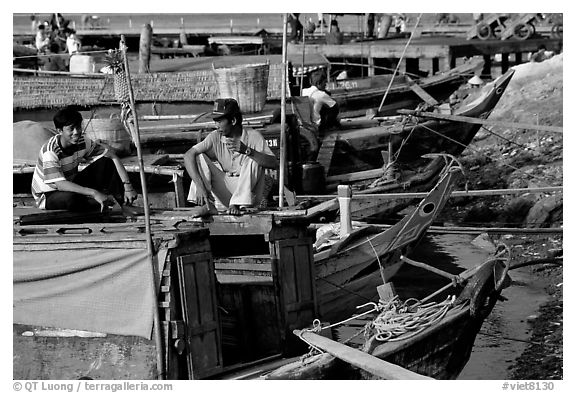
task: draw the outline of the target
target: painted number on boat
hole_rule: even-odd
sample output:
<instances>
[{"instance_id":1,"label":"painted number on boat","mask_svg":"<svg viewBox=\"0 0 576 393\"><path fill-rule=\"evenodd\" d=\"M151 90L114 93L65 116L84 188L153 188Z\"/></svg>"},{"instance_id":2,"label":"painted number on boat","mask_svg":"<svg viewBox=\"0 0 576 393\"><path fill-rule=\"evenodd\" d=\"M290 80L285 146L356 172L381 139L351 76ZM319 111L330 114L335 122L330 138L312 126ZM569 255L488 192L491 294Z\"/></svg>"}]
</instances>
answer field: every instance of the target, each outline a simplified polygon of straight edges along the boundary
<instances>
[{"instance_id":1,"label":"painted number on boat","mask_svg":"<svg viewBox=\"0 0 576 393\"><path fill-rule=\"evenodd\" d=\"M266 139L267 142L269 147L273 148L277 148L279 147L279 143L277 138L272 138L270 139Z\"/></svg>"}]
</instances>

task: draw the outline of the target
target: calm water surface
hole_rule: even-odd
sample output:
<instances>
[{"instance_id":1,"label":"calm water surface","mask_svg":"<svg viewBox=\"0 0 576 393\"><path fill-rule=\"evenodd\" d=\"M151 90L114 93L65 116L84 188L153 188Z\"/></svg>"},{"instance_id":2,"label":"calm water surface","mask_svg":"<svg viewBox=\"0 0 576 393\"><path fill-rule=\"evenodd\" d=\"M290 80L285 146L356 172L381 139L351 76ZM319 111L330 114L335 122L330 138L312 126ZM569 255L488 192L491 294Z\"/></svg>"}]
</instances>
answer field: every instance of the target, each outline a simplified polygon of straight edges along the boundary
<instances>
[{"instance_id":1,"label":"calm water surface","mask_svg":"<svg viewBox=\"0 0 576 393\"><path fill-rule=\"evenodd\" d=\"M498 302L490 315L484 323L477 337L470 360L458 378L464 380L485 380L504 379L508 378L508 368L527 346L526 343L513 340L528 340L530 336L529 326L526 319L530 315L537 314L539 308L548 298L543 288L530 274L529 268L510 271L512 283L509 288L504 289L503 294L508 300L504 302ZM421 243L417 252L412 255L413 259L432 264L437 267L450 271L459 268L467 269L480 263L490 256L488 252L471 244L475 236L469 235L429 235Z\"/></svg>"}]
</instances>

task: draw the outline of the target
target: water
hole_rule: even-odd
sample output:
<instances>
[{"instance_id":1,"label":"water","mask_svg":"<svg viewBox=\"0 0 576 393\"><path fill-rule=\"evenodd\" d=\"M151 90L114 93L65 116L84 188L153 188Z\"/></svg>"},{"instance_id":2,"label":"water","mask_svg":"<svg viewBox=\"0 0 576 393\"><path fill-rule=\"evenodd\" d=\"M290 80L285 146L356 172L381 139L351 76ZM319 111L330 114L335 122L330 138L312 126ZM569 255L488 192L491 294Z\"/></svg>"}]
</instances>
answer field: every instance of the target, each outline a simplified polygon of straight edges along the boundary
<instances>
[{"instance_id":1,"label":"water","mask_svg":"<svg viewBox=\"0 0 576 393\"><path fill-rule=\"evenodd\" d=\"M458 379L465 380L483 380L504 379L508 378L508 367L512 365L514 360L526 349L527 343L508 339L527 340L531 337L527 317L537 313L539 307L548 299L543 287L531 277L529 268L510 271L512 283L509 288L504 289L502 293L508 300L504 302L498 302L490 315L484 323L476 339L474 348L470 359ZM411 255L412 259L427 263L452 273L456 273L474 266L482 262L490 256L488 252L469 243L474 239L474 235L456 235L452 234L436 235L429 235L420 244L417 251ZM430 289L424 288L419 288L408 294L421 298ZM429 285L437 286L436 279L428 281ZM445 279L440 279L441 285L445 283ZM417 274L428 275L421 271ZM412 269L416 272L420 269Z\"/></svg>"},{"instance_id":2,"label":"water","mask_svg":"<svg viewBox=\"0 0 576 393\"><path fill-rule=\"evenodd\" d=\"M131 27L139 31L142 25L146 23L152 23L154 28L174 28L180 26L183 20L185 28L196 29L203 29L209 31L214 28L222 29L228 27L240 31L263 28L273 32L281 32L283 17L282 13L257 13L253 12L239 13L158 13L154 14L114 13L98 13L101 27L113 29ZM362 31L363 13L340 15L337 18L340 30L345 33ZM13 18L13 31L20 33L28 33L31 29L31 13L14 13ZM78 29L82 24L83 13L63 13L64 17L72 22ZM315 13L301 13L299 19L303 24L310 19L316 24L319 16ZM434 22L437 14L427 13L422 16L421 24ZM50 13L39 13L34 15L38 21L50 20ZM457 14L462 22L471 21L471 14ZM409 26L416 21L418 14L406 14L409 19ZM329 23L329 15L325 14L324 19Z\"/></svg>"}]
</instances>

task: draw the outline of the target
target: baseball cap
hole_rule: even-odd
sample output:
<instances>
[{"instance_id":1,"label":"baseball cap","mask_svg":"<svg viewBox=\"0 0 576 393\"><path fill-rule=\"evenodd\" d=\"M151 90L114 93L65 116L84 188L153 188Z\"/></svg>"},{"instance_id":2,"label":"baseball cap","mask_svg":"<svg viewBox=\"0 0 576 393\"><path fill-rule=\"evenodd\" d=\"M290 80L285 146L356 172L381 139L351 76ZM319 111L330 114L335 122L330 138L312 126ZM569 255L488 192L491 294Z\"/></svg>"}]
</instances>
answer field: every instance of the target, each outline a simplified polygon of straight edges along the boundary
<instances>
[{"instance_id":1,"label":"baseball cap","mask_svg":"<svg viewBox=\"0 0 576 393\"><path fill-rule=\"evenodd\" d=\"M224 99L216 99L214 103L214 107L212 113L214 120L219 120L223 118L229 118L233 117L236 113L241 113L239 106L236 100L232 98L226 98Z\"/></svg>"}]
</instances>

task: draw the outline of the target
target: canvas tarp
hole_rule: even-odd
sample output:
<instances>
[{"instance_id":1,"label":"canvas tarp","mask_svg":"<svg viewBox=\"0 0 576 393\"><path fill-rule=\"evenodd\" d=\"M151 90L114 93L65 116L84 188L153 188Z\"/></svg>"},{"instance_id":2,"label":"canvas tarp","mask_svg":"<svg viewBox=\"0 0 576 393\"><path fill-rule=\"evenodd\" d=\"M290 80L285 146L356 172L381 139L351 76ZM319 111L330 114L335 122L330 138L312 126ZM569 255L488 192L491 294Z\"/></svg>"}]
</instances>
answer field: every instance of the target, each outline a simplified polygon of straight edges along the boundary
<instances>
[{"instance_id":1,"label":"canvas tarp","mask_svg":"<svg viewBox=\"0 0 576 393\"><path fill-rule=\"evenodd\" d=\"M152 276L146 249L89 249L28 251L15 251L13 255L13 323L80 330L113 334L142 336L149 339L152 333L154 297L152 287ZM165 251L161 256L166 257Z\"/></svg>"}]
</instances>

